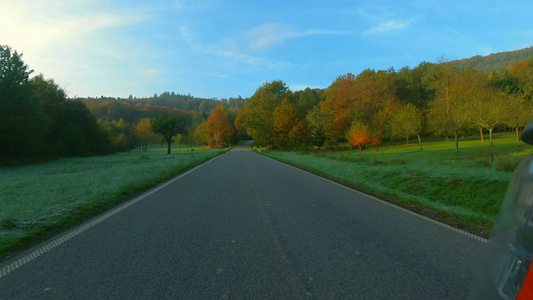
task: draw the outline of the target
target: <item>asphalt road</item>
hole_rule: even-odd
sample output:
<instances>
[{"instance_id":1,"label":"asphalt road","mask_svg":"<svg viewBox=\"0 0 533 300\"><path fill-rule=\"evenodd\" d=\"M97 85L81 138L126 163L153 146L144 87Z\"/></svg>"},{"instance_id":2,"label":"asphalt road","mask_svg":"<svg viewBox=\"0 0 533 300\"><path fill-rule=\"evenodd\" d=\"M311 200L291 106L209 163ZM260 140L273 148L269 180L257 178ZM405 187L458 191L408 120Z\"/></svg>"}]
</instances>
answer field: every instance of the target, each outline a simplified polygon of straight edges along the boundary
<instances>
[{"instance_id":1,"label":"asphalt road","mask_svg":"<svg viewBox=\"0 0 533 300\"><path fill-rule=\"evenodd\" d=\"M472 237L428 221L370 197L286 165L261 156L240 146L156 190L133 200L124 207L89 222L0 264L0 299L464 299L475 270L477 259L486 243Z\"/></svg>"}]
</instances>

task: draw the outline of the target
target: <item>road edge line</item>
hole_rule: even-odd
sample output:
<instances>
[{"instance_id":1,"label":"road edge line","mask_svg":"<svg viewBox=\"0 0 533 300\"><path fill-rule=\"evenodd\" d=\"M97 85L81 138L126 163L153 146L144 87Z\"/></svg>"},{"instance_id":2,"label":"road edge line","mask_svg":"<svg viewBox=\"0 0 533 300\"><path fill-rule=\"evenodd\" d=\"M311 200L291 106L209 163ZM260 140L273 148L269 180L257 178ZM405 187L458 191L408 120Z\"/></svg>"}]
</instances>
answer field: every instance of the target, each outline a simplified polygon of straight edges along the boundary
<instances>
[{"instance_id":1,"label":"road edge line","mask_svg":"<svg viewBox=\"0 0 533 300\"><path fill-rule=\"evenodd\" d=\"M54 238L49 242L44 242L44 245L40 247L38 245L33 248L39 247L38 249L34 250L27 254L6 265L0 269L0 279L45 253L62 244L76 236L102 222L116 214L137 203L167 186L207 164L226 154L226 152L211 159L179 175L148 190L134 198L106 212L92 220L79 224L74 228L54 239Z\"/></svg>"},{"instance_id":2,"label":"road edge line","mask_svg":"<svg viewBox=\"0 0 533 300\"><path fill-rule=\"evenodd\" d=\"M422 215L402 207L398 206L394 204L357 190L353 188L334 181L330 179L323 177L298 167L275 159L267 156L256 153L261 156L272 160L287 166L304 172L308 174L321 179L329 182L344 188L375 200L387 205L395 208L412 215L437 225L451 230L473 239L485 243L489 240L469 232L462 230L441 222Z\"/></svg>"}]
</instances>

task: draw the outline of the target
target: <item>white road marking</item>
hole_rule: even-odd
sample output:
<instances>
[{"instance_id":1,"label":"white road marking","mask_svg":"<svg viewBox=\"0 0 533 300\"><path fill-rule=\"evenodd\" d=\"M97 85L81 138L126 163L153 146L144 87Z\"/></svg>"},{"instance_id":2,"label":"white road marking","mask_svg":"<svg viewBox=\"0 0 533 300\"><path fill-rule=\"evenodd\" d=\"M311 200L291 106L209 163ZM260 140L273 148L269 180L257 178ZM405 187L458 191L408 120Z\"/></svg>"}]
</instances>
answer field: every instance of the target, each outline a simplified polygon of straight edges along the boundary
<instances>
[{"instance_id":1,"label":"white road marking","mask_svg":"<svg viewBox=\"0 0 533 300\"><path fill-rule=\"evenodd\" d=\"M304 172L315 177L329 182L359 194L380 202L422 219L440 226L451 230L479 241L486 243L489 241L484 238L451 226L447 224L443 223L409 210L375 197L336 182L331 180L312 173L303 169L297 167L275 159L267 156L261 155L262 156L284 165Z\"/></svg>"},{"instance_id":2,"label":"white road marking","mask_svg":"<svg viewBox=\"0 0 533 300\"><path fill-rule=\"evenodd\" d=\"M73 230L46 244L17 260L5 266L0 269L0 279L22 266L65 242L98 224L149 196L171 184L199 168L213 161L221 156L221 154L212 159L187 171L168 181L117 207L105 213L99 217Z\"/></svg>"}]
</instances>

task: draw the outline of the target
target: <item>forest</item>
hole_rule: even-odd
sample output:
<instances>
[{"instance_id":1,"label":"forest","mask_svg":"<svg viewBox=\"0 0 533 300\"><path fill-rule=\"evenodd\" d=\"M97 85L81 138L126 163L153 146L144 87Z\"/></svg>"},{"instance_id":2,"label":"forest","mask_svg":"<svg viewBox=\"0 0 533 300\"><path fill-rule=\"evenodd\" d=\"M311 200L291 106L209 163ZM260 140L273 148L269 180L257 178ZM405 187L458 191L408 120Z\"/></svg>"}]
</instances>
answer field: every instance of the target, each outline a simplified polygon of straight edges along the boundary
<instances>
[{"instance_id":1,"label":"forest","mask_svg":"<svg viewBox=\"0 0 533 300\"><path fill-rule=\"evenodd\" d=\"M453 139L455 143L455 152L459 151L459 138L477 132L482 141L488 133L488 144L493 145L492 135L495 130L514 129L519 140L519 130L533 118L531 102L533 94L533 56L525 60L519 61L502 71L482 72L471 67L459 68L453 62L421 63L413 69L405 67L397 71L393 69L376 71L369 68L357 75L349 74L339 76L325 91L309 90L292 93L282 81L275 81L262 85L238 113L235 123L238 133L251 135L258 145L280 149L302 149L311 145L316 148L326 147L331 148L346 144L362 151L368 146L378 146L385 141L417 139L422 151L422 139L427 137Z\"/></svg>"},{"instance_id":2,"label":"forest","mask_svg":"<svg viewBox=\"0 0 533 300\"><path fill-rule=\"evenodd\" d=\"M423 62L413 68L379 70L367 69L356 75L350 73L338 76L328 88L291 91L282 80L266 81L250 98L206 99L166 92L146 98L127 97L69 98L59 84L41 74L29 78L33 71L23 62L21 54L6 45L0 48L0 164L22 163L29 161L54 159L59 157L101 155L134 150L145 151L150 143L166 143L170 152L170 143L218 148L230 145L241 139L254 139L257 146L286 150L308 150L326 148L349 147L363 151L370 146L377 150L382 143L392 141L418 142L421 150L423 139L452 139L455 143L455 150L459 151L459 138L475 135L492 146L492 132L500 130L514 130L519 140L519 131L533 118L532 98L533 94L533 48L455 61Z\"/></svg>"}]
</instances>

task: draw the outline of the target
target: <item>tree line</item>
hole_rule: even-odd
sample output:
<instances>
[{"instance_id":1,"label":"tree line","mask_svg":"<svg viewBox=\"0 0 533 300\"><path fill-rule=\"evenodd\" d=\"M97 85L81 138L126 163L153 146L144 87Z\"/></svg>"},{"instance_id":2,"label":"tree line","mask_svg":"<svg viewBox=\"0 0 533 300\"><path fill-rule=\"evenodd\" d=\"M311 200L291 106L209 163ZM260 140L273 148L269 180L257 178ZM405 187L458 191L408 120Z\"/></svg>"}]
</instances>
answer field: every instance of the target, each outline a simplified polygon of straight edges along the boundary
<instances>
[{"instance_id":1,"label":"tree line","mask_svg":"<svg viewBox=\"0 0 533 300\"><path fill-rule=\"evenodd\" d=\"M185 97L186 103L196 103L199 111L192 111L144 103L161 101L160 97L138 99L130 97L132 101L105 98L97 99L69 99L63 89L51 79L47 79L41 74L29 78L34 71L25 64L20 53L6 45L0 45L0 164L15 164L62 157L100 155L121 151L130 151L136 148L146 151L150 143L168 143L169 154L171 142L181 143L186 142L195 145L207 145L217 148L226 146L234 142L235 137L232 123L238 110L244 104L244 99L240 98L223 99L223 101ZM183 104L183 96L163 92L163 99L168 94L167 101L175 101L176 105Z\"/></svg>"},{"instance_id":2,"label":"tree line","mask_svg":"<svg viewBox=\"0 0 533 300\"><path fill-rule=\"evenodd\" d=\"M12 50L9 46L0 46L0 157L2 162L28 157L56 157L104 154L112 151L104 131L98 126L96 118L81 101L67 99L65 92L51 79L47 79L41 74L29 79L30 74L34 72L22 61L22 55Z\"/></svg>"},{"instance_id":3,"label":"tree line","mask_svg":"<svg viewBox=\"0 0 533 300\"><path fill-rule=\"evenodd\" d=\"M0 46L0 163L27 157L51 159L58 157L108 154L116 151L147 150L150 143L166 143L169 154L171 144L205 145L215 148L224 147L244 138L253 138L257 145L281 149L307 149L348 145L363 150L368 146L378 147L383 141L416 139L422 148L422 139L432 137L454 138L457 152L459 137L477 132L483 141L488 133L491 146L494 130L512 128L519 139L519 131L533 116L531 103L533 96L533 58L516 62L508 69L497 71L482 71L469 67L458 67L457 62L421 63L415 68L377 70L368 69L356 75L350 73L337 77L327 89L308 89L292 92L282 80L263 83L250 98L206 99L166 92L146 98L129 97L125 99L105 97L69 99L59 85L40 74L30 79L33 72L22 60L22 55L7 46Z\"/></svg>"},{"instance_id":4,"label":"tree line","mask_svg":"<svg viewBox=\"0 0 533 300\"><path fill-rule=\"evenodd\" d=\"M383 141L416 138L421 150L423 137L435 136L454 139L455 150L459 151L459 137L477 131L483 141L487 132L492 146L492 133L499 128L513 128L519 140L519 130L533 118L532 100L533 96L533 57L527 60L517 62L508 69L498 72L482 72L469 67L460 69L452 62L427 63L423 62L413 69L405 67L397 71L393 69L375 71L368 68L356 76L350 73L337 77L329 87L322 91L307 89L293 94L281 80L266 83L261 86L238 113L235 123L238 132L248 134L260 145L281 149L308 148L312 146L319 148L325 145L329 147L346 143L361 150L369 146L378 147Z\"/></svg>"}]
</instances>

